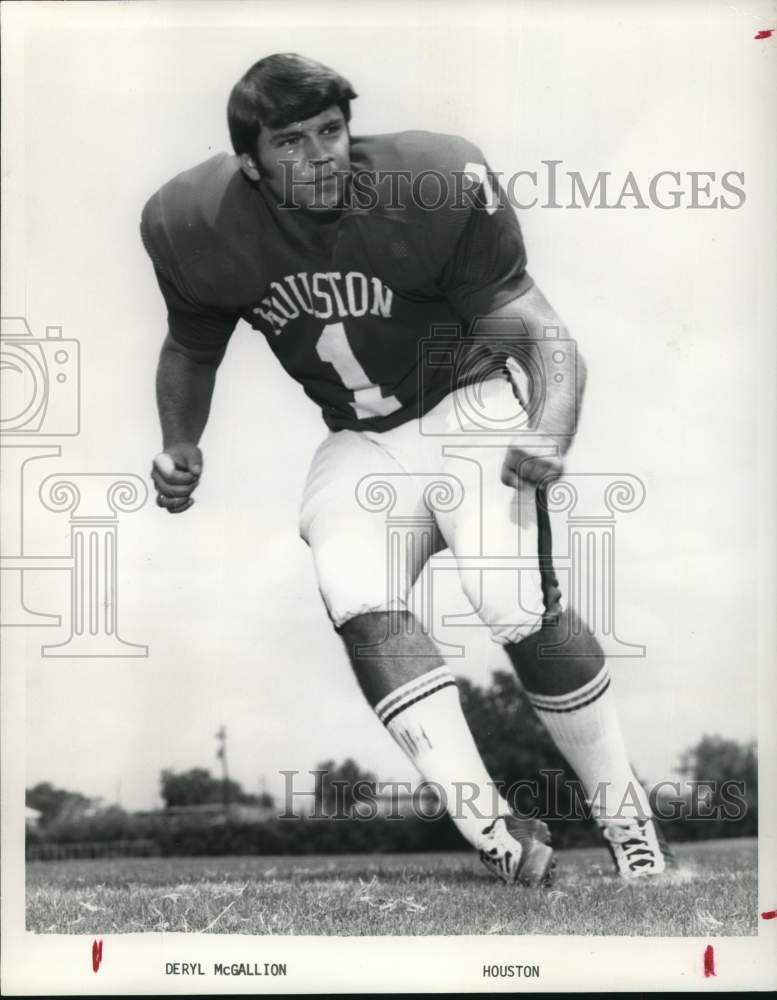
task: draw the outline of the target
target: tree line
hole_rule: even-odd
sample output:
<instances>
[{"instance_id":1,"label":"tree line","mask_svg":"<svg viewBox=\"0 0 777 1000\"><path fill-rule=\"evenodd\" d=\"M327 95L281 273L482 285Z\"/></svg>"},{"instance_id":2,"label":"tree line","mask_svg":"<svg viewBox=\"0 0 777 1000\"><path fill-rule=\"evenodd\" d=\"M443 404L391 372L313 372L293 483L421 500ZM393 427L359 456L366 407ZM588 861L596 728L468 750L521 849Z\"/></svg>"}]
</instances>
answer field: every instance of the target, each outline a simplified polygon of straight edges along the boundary
<instances>
[{"instance_id":1,"label":"tree line","mask_svg":"<svg viewBox=\"0 0 777 1000\"><path fill-rule=\"evenodd\" d=\"M146 814L129 814L117 806L102 806L82 794L42 782L27 790L27 804L41 813L39 828L28 830L28 839L70 841L153 839L164 853L290 853L456 849L464 846L452 822L443 814L433 819L404 814L403 821L372 812L369 823L360 820L358 807L378 785L378 778L349 758L340 763L330 760L317 764L316 791L323 815L336 819L285 819L267 814L284 812L271 795L247 793L238 781L220 779L201 766L180 773L168 768L160 772L160 793L166 809ZM525 814L536 808L547 819L558 847L599 842L591 822L580 814L580 791L577 782L529 705L511 673L496 671L489 686L482 687L463 679L459 681L462 706L493 781L515 791L510 805ZM755 745L713 735L706 735L681 755L677 770L690 785L704 790L695 803L695 816L679 815L664 824L669 839L694 839L757 834L757 758ZM725 788L735 782L742 804L737 818L725 813ZM549 775L553 782L553 809L548 813L548 799L538 800L537 789L547 785ZM251 808L265 811L261 822L251 817ZM236 806L249 808L231 812Z\"/></svg>"}]
</instances>

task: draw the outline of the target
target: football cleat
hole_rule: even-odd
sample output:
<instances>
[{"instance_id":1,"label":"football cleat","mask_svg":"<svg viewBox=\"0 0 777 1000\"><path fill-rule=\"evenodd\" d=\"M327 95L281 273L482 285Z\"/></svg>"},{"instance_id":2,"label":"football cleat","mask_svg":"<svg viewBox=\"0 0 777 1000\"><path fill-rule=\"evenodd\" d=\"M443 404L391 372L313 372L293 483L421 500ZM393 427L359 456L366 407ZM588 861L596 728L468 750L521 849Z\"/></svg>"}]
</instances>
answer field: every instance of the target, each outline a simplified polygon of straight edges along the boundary
<instances>
[{"instance_id":1,"label":"football cleat","mask_svg":"<svg viewBox=\"0 0 777 1000\"><path fill-rule=\"evenodd\" d=\"M665 841L658 825L650 816L643 818L597 818L596 822L602 831L617 871L620 876L628 879L661 874L677 866L672 854Z\"/></svg>"},{"instance_id":2,"label":"football cleat","mask_svg":"<svg viewBox=\"0 0 777 1000\"><path fill-rule=\"evenodd\" d=\"M484 841L479 851L479 857L491 874L508 884L519 884L529 886L547 886L551 884L555 864L548 826L538 819L521 819L508 815L498 817L484 831Z\"/></svg>"}]
</instances>

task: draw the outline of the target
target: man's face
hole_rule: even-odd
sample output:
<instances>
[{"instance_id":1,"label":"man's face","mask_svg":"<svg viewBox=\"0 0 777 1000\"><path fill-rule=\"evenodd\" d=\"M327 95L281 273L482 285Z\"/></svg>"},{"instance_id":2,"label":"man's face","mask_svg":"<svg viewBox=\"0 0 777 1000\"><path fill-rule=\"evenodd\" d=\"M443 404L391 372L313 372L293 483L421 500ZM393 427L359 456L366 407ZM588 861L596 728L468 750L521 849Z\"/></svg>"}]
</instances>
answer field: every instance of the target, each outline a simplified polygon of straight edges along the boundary
<instances>
[{"instance_id":1,"label":"man's face","mask_svg":"<svg viewBox=\"0 0 777 1000\"><path fill-rule=\"evenodd\" d=\"M350 168L350 139L345 119L340 108L334 105L313 117L278 128L263 127L259 134L257 149L257 167L263 183L267 184L281 203L292 203L309 211L331 211L341 203L345 177ZM249 174L244 157L243 166Z\"/></svg>"}]
</instances>

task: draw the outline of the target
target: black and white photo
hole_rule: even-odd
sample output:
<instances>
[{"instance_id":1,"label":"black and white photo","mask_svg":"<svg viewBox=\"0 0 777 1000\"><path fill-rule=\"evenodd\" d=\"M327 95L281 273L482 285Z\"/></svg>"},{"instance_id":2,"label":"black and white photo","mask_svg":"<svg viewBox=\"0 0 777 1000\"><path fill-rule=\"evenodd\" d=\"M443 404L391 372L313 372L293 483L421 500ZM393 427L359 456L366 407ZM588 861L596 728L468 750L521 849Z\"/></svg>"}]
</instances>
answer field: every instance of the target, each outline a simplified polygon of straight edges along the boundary
<instances>
[{"instance_id":1,"label":"black and white photo","mask_svg":"<svg viewBox=\"0 0 777 1000\"><path fill-rule=\"evenodd\" d=\"M764 988L774 985L777 878L767 847L773 826L774 490L774 94L777 36L774 5L558 3L544 4L73 3L4 4L2 377L3 987L12 993L426 990Z\"/></svg>"}]
</instances>

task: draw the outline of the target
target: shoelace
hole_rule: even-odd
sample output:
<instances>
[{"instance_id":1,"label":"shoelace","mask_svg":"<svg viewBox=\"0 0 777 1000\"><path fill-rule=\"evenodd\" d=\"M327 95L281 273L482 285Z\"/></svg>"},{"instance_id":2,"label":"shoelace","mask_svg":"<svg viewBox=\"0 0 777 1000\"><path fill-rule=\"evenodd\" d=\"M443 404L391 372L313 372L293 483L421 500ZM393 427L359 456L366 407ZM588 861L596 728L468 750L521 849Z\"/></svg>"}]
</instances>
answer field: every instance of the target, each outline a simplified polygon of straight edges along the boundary
<instances>
[{"instance_id":1,"label":"shoelace","mask_svg":"<svg viewBox=\"0 0 777 1000\"><path fill-rule=\"evenodd\" d=\"M504 841L504 835L509 836L505 826L497 826L499 818L482 831L491 837L492 847L482 847L480 851L481 858L489 865L495 869L504 872L510 872L516 867L517 861L511 849Z\"/></svg>"},{"instance_id":2,"label":"shoelace","mask_svg":"<svg viewBox=\"0 0 777 1000\"><path fill-rule=\"evenodd\" d=\"M655 852L650 846L645 834L646 822L633 819L613 820L602 821L603 831L603 836L612 843L618 845L623 851L629 867L633 870L654 864Z\"/></svg>"}]
</instances>

